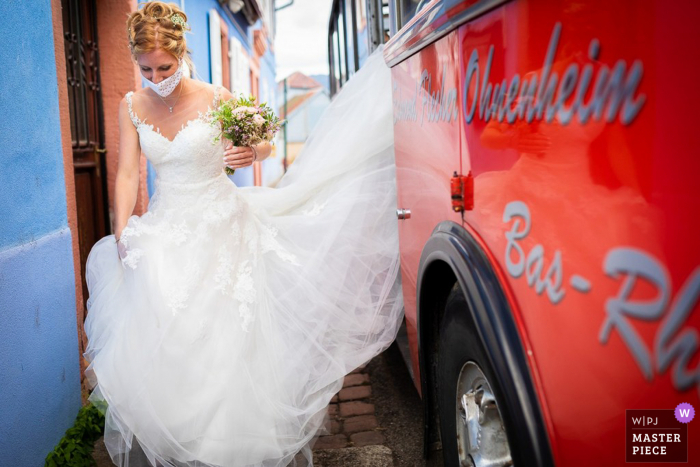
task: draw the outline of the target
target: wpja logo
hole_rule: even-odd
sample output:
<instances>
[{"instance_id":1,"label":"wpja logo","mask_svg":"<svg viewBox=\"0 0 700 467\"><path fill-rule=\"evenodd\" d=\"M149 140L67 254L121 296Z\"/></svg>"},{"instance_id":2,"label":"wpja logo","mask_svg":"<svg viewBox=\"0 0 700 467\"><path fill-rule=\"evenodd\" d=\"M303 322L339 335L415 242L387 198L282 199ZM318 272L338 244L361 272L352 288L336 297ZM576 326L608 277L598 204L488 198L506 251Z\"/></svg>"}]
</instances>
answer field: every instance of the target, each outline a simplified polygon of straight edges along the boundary
<instances>
[{"instance_id":1,"label":"wpja logo","mask_svg":"<svg viewBox=\"0 0 700 467\"><path fill-rule=\"evenodd\" d=\"M626 410L626 461L632 463L688 462L688 423L694 418L695 412L691 404L681 403L675 409L661 410L652 409L646 410Z\"/></svg>"}]
</instances>

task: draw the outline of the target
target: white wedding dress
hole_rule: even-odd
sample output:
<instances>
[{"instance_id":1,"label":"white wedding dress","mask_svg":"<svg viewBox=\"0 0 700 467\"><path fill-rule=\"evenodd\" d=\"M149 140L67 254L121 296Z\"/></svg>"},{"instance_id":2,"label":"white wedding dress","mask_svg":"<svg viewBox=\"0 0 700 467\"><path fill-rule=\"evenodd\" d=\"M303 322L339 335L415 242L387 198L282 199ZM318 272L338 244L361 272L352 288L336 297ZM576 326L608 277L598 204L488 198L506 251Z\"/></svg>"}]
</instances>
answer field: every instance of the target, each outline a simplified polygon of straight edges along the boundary
<instances>
[{"instance_id":1,"label":"white wedding dress","mask_svg":"<svg viewBox=\"0 0 700 467\"><path fill-rule=\"evenodd\" d=\"M139 445L152 465L198 466L283 466L311 461L310 447L324 421L329 400L341 388L343 377L390 345L403 317L398 243L390 70L384 65L381 46L332 101L302 150L276 188L236 186L223 172L223 145L211 143L217 131L204 114L186 124L171 142L131 110L131 93L127 94L131 117L138 130L142 151L157 169L156 189L143 216L132 215L120 236L128 255L120 261L114 235L103 237L93 247L87 260L88 312L84 325L89 344L86 351L88 381L94 389L88 400L106 408L105 443L115 465L135 465L131 453Z\"/></svg>"}]
</instances>

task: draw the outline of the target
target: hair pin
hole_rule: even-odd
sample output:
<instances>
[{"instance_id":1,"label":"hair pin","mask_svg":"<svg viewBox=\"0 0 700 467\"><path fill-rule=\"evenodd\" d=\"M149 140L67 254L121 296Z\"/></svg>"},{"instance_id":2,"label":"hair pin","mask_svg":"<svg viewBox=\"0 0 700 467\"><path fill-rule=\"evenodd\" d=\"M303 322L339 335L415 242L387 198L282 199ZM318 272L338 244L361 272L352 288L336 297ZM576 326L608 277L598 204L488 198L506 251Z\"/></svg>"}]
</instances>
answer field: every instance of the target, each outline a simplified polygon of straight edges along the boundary
<instances>
[{"instance_id":1,"label":"hair pin","mask_svg":"<svg viewBox=\"0 0 700 467\"><path fill-rule=\"evenodd\" d=\"M186 23L183 17L178 13L173 13L175 14L171 15L170 19L173 23L178 24L184 29L189 27L188 23Z\"/></svg>"}]
</instances>

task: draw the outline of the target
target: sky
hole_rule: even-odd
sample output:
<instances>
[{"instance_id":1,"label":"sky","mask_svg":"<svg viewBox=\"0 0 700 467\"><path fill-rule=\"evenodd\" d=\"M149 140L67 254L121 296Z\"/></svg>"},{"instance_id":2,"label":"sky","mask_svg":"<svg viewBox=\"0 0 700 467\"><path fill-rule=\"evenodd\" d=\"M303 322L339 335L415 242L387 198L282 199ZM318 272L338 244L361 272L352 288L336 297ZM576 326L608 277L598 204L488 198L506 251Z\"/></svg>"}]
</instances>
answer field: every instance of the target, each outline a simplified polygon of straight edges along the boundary
<instances>
[{"instance_id":1,"label":"sky","mask_svg":"<svg viewBox=\"0 0 700 467\"><path fill-rule=\"evenodd\" d=\"M277 65L276 80L279 81L295 71L300 71L308 75L317 74L329 74L327 42L328 25L332 0L294 0L293 5L276 12L277 28L274 47ZM287 4L290 0L275 0L277 7Z\"/></svg>"}]
</instances>

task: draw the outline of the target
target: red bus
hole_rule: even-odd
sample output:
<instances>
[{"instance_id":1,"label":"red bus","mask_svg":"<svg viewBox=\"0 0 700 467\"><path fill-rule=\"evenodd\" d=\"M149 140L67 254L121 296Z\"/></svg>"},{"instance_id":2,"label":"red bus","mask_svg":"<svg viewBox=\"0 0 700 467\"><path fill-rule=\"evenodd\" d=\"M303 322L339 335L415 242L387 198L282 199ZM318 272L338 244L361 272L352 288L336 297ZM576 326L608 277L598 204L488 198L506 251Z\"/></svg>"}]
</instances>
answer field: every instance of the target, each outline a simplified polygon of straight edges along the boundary
<instances>
[{"instance_id":1,"label":"red bus","mask_svg":"<svg viewBox=\"0 0 700 467\"><path fill-rule=\"evenodd\" d=\"M700 135L691 111L700 107L700 98L693 88L700 61L700 8L696 2L573 0L481 0L414 2L358 2L375 22L365 44L370 51L385 40L384 59L391 66L402 278L412 374L425 406L425 446L441 444L446 466L519 465L603 466L639 462L700 464L700 433L693 424L668 421L681 402L700 408L700 249L698 241L700 206ZM346 28L343 33L356 49L342 53L337 25L343 16L352 0L337 0L329 28L331 80L338 90L360 60L339 64L364 45ZM638 426L636 415L655 416L657 424ZM660 430L669 436L646 437Z\"/></svg>"}]
</instances>

